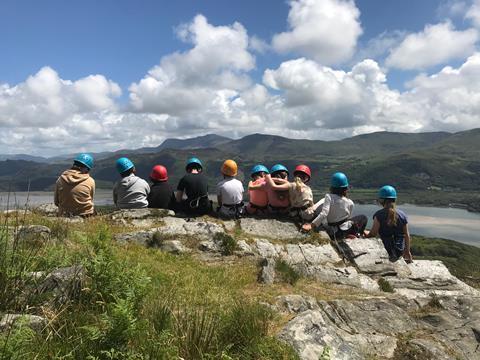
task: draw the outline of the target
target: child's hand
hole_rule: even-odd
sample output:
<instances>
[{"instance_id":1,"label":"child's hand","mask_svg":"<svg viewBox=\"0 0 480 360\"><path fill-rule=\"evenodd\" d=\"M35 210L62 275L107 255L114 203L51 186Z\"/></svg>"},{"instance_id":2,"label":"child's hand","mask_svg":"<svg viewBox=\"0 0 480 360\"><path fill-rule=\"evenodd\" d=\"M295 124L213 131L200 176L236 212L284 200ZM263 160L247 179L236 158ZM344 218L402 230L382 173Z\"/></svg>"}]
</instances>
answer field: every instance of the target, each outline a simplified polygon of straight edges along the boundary
<instances>
[{"instance_id":1,"label":"child's hand","mask_svg":"<svg viewBox=\"0 0 480 360\"><path fill-rule=\"evenodd\" d=\"M314 206L312 206L308 208L305 211L305 213L309 215L313 215L315 213L315 209Z\"/></svg>"},{"instance_id":2,"label":"child's hand","mask_svg":"<svg viewBox=\"0 0 480 360\"><path fill-rule=\"evenodd\" d=\"M413 261L413 259L412 255L410 251L410 249L405 249L403 256L406 262L408 263L412 263Z\"/></svg>"},{"instance_id":3,"label":"child's hand","mask_svg":"<svg viewBox=\"0 0 480 360\"><path fill-rule=\"evenodd\" d=\"M312 229L312 224L308 223L304 224L303 224L301 228L302 231L305 232L310 232Z\"/></svg>"}]
</instances>

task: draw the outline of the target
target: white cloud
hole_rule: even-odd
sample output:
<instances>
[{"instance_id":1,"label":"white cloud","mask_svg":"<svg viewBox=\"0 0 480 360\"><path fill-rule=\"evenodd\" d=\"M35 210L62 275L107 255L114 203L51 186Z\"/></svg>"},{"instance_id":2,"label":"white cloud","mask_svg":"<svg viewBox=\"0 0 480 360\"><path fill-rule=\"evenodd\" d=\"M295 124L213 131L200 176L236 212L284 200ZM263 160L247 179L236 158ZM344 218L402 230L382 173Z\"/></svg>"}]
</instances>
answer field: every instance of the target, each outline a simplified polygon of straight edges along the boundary
<instances>
[{"instance_id":1,"label":"white cloud","mask_svg":"<svg viewBox=\"0 0 480 360\"><path fill-rule=\"evenodd\" d=\"M469 29L461 31L455 30L451 22L447 21L436 25L427 25L422 32L410 34L395 48L391 52L386 61L387 66L406 70L409 69L423 69L432 66L448 62L449 60L463 58L473 53L475 49L475 44L478 39L478 32L474 29Z\"/></svg>"},{"instance_id":2,"label":"white cloud","mask_svg":"<svg viewBox=\"0 0 480 360\"><path fill-rule=\"evenodd\" d=\"M380 34L373 38L369 39L367 43L362 46L360 46L354 56L354 63L361 61L365 59L373 59L378 60L382 58L393 48L398 44L402 42L406 35L407 35L405 31L397 30L392 31L386 31Z\"/></svg>"},{"instance_id":3,"label":"white cloud","mask_svg":"<svg viewBox=\"0 0 480 360\"><path fill-rule=\"evenodd\" d=\"M255 83L248 75L255 65L255 59L250 52L251 42L243 25L213 26L200 14L193 21L178 28L177 35L192 45L190 49L165 56L138 82L130 85L130 107L121 107L116 101L121 92L117 84L101 75L94 75L75 80L62 79L54 69L46 67L17 85L0 84L0 153L17 153L21 152L49 155L82 151L95 151L156 146L165 138L197 136L208 133L216 133L233 137L258 132L301 138L335 139L380 130L409 132L439 130L458 131L480 126L480 54L474 54L459 68L446 67L436 74L420 75L408 83L407 90L403 92L389 88L386 73L375 60L368 59L360 61L347 70L339 70L308 58L301 58L285 61L277 67L265 70L262 84ZM378 38L378 49L381 54L395 36L386 35Z\"/></svg>"},{"instance_id":4,"label":"white cloud","mask_svg":"<svg viewBox=\"0 0 480 360\"><path fill-rule=\"evenodd\" d=\"M205 109L206 104L214 107L220 103L226 89L231 96L233 91L244 89L250 86L250 80L246 73L255 67L255 58L248 52L249 39L246 31L242 25L238 23L228 26L214 26L208 23L206 18L198 14L191 23L183 25L177 29L178 36L183 40L192 44L194 48L182 53L173 53L162 58L160 64L151 69L141 81L130 86L130 95L131 103L135 111L143 112L162 113L173 115L185 115L200 109Z\"/></svg>"},{"instance_id":5,"label":"white cloud","mask_svg":"<svg viewBox=\"0 0 480 360\"><path fill-rule=\"evenodd\" d=\"M46 127L65 121L75 114L94 111L110 110L115 108L114 99L121 95L120 87L115 83L101 75L89 76L76 81L64 80L60 78L56 71L49 67L43 67L34 75L28 77L26 81L15 86L4 84L0 86L0 126L29 127L27 126Z\"/></svg>"},{"instance_id":6,"label":"white cloud","mask_svg":"<svg viewBox=\"0 0 480 360\"><path fill-rule=\"evenodd\" d=\"M471 6L467 11L465 15L465 18L470 20L476 27L480 27L480 0L474 0Z\"/></svg>"},{"instance_id":7,"label":"white cloud","mask_svg":"<svg viewBox=\"0 0 480 360\"><path fill-rule=\"evenodd\" d=\"M309 57L323 64L331 64L348 60L354 53L358 37L363 33L359 20L360 12L353 1L349 0L290 0L291 8L288 17L289 31L274 35L272 42L273 48L280 53L294 53Z\"/></svg>"}]
</instances>

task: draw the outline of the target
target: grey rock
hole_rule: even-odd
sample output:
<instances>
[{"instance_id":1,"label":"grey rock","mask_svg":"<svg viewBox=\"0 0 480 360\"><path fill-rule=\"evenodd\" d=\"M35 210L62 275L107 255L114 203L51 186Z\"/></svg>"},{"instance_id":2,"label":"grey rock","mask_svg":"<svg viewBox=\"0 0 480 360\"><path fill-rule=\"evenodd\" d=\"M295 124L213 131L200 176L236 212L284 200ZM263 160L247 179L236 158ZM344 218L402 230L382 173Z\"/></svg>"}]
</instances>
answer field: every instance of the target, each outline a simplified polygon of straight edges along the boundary
<instances>
[{"instance_id":1,"label":"grey rock","mask_svg":"<svg viewBox=\"0 0 480 360\"><path fill-rule=\"evenodd\" d=\"M237 251L235 251L235 254L242 256L251 256L255 255L254 252L249 244L244 240L239 240L237 243Z\"/></svg>"},{"instance_id":2,"label":"grey rock","mask_svg":"<svg viewBox=\"0 0 480 360\"><path fill-rule=\"evenodd\" d=\"M227 232L233 232L235 229L237 225L237 222L234 220L225 220L223 223L224 227Z\"/></svg>"},{"instance_id":3,"label":"grey rock","mask_svg":"<svg viewBox=\"0 0 480 360\"><path fill-rule=\"evenodd\" d=\"M82 265L60 268L48 274L38 287L38 291L40 294L53 291L54 293L54 302L58 304L63 304L78 297L81 291L86 275L86 271Z\"/></svg>"},{"instance_id":4,"label":"grey rock","mask_svg":"<svg viewBox=\"0 0 480 360\"><path fill-rule=\"evenodd\" d=\"M321 282L349 286L365 290L369 292L379 292L379 287L377 282L368 276L360 273L353 267L333 267L333 268L321 266L308 266L302 268L296 267L297 270L306 276L313 278Z\"/></svg>"},{"instance_id":5,"label":"grey rock","mask_svg":"<svg viewBox=\"0 0 480 360\"><path fill-rule=\"evenodd\" d=\"M172 210L162 209L157 209L144 208L140 209L124 209L113 212L109 217L113 220L125 219L128 220L138 220L150 218L159 218L169 216L173 216L176 214Z\"/></svg>"},{"instance_id":6,"label":"grey rock","mask_svg":"<svg viewBox=\"0 0 480 360\"><path fill-rule=\"evenodd\" d=\"M243 218L240 221L242 231L248 234L260 237L275 239L279 239L283 240L292 239L305 238L306 234L302 234L292 222L286 222L270 219Z\"/></svg>"},{"instance_id":7,"label":"grey rock","mask_svg":"<svg viewBox=\"0 0 480 360\"><path fill-rule=\"evenodd\" d=\"M32 212L30 210L26 209L10 209L8 210L4 210L0 212L4 214L4 215L8 215L10 217L16 217L20 218L23 216L32 214Z\"/></svg>"},{"instance_id":8,"label":"grey rock","mask_svg":"<svg viewBox=\"0 0 480 360\"><path fill-rule=\"evenodd\" d=\"M267 240L263 239L256 239L254 245L254 250L258 253L260 257L265 258L271 258L276 257L279 255L275 246Z\"/></svg>"},{"instance_id":9,"label":"grey rock","mask_svg":"<svg viewBox=\"0 0 480 360\"><path fill-rule=\"evenodd\" d=\"M84 218L83 218L79 216L74 216L72 217L68 217L62 218L62 222L63 221L67 223L83 223L85 221Z\"/></svg>"},{"instance_id":10,"label":"grey rock","mask_svg":"<svg viewBox=\"0 0 480 360\"><path fill-rule=\"evenodd\" d=\"M154 233L154 231L149 230L151 231L140 231L127 233L117 234L113 238L118 242L122 244L129 243L135 243L144 246L150 246L152 242L152 238Z\"/></svg>"},{"instance_id":11,"label":"grey rock","mask_svg":"<svg viewBox=\"0 0 480 360\"><path fill-rule=\"evenodd\" d=\"M206 241L200 241L198 249L204 252L218 253L221 252L221 248L218 244L213 241L209 240L204 240Z\"/></svg>"},{"instance_id":12,"label":"grey rock","mask_svg":"<svg viewBox=\"0 0 480 360\"><path fill-rule=\"evenodd\" d=\"M284 260L293 265L299 262L304 263L310 265L318 265L335 264L341 261L341 259L333 248L330 244L323 245L317 246L319 245L305 244L294 245L288 244L290 245L286 245L286 255L284 258Z\"/></svg>"},{"instance_id":13,"label":"grey rock","mask_svg":"<svg viewBox=\"0 0 480 360\"><path fill-rule=\"evenodd\" d=\"M309 296L293 295L283 295L276 298L277 302L277 308L282 309L290 313L298 313L303 312L309 310L315 310L320 309L315 298Z\"/></svg>"},{"instance_id":14,"label":"grey rock","mask_svg":"<svg viewBox=\"0 0 480 360\"><path fill-rule=\"evenodd\" d=\"M393 277L389 277L388 280L395 289L397 293L409 298L415 298L430 297L432 294L456 296L464 294L469 294L473 296L480 297L480 292L472 288L452 275L446 267L441 261L433 260L416 260L408 265L409 273Z\"/></svg>"},{"instance_id":15,"label":"grey rock","mask_svg":"<svg viewBox=\"0 0 480 360\"><path fill-rule=\"evenodd\" d=\"M308 310L301 313L288 323L281 331L278 336L278 338L290 344L296 351L302 360L319 360L323 354L328 352L331 359L342 360L356 360L364 359L364 356L350 344L342 339L336 332L331 331L335 329L331 324L328 318L321 310Z\"/></svg>"},{"instance_id":16,"label":"grey rock","mask_svg":"<svg viewBox=\"0 0 480 360\"><path fill-rule=\"evenodd\" d=\"M25 314L10 314L8 313L4 315L0 321L0 332L4 332L7 331L13 327L19 327L23 325L30 327L33 330L38 332L45 328L47 324L47 319L43 317L35 315Z\"/></svg>"},{"instance_id":17,"label":"grey rock","mask_svg":"<svg viewBox=\"0 0 480 360\"><path fill-rule=\"evenodd\" d=\"M259 282L265 284L270 285L268 284L273 284L275 280L275 260L271 258L266 258L261 261L261 271L258 278Z\"/></svg>"},{"instance_id":18,"label":"grey rock","mask_svg":"<svg viewBox=\"0 0 480 360\"><path fill-rule=\"evenodd\" d=\"M348 258L356 264L360 272L373 275L385 276L388 275L394 276L400 271L405 273L409 272L405 262L400 260L395 263L390 262L388 254L385 249L381 239L371 238L367 239L346 239L344 242L346 246L345 250ZM403 264L404 269L401 268Z\"/></svg>"},{"instance_id":19,"label":"grey rock","mask_svg":"<svg viewBox=\"0 0 480 360\"><path fill-rule=\"evenodd\" d=\"M181 254L186 253L191 251L191 250L183 245L180 241L176 240L169 240L164 242L159 246L162 251L174 254Z\"/></svg>"},{"instance_id":20,"label":"grey rock","mask_svg":"<svg viewBox=\"0 0 480 360\"><path fill-rule=\"evenodd\" d=\"M214 237L218 233L224 233L225 231L223 227L219 224L211 222L203 221L193 221L189 222L186 222L183 226L187 234L191 236L195 236L199 238L210 239Z\"/></svg>"},{"instance_id":21,"label":"grey rock","mask_svg":"<svg viewBox=\"0 0 480 360\"><path fill-rule=\"evenodd\" d=\"M57 216L58 212L58 208L55 204L51 203L48 203L44 204L40 204L33 208L35 211L46 216Z\"/></svg>"},{"instance_id":22,"label":"grey rock","mask_svg":"<svg viewBox=\"0 0 480 360\"><path fill-rule=\"evenodd\" d=\"M407 345L417 356L421 356L425 359L446 360L450 360L451 356L446 353L446 349L439 343L428 339L419 338L408 341Z\"/></svg>"},{"instance_id":23,"label":"grey rock","mask_svg":"<svg viewBox=\"0 0 480 360\"><path fill-rule=\"evenodd\" d=\"M39 225L28 225L26 226L22 226L17 229L17 238L19 242L34 245L42 245L46 243L50 240L51 234L51 230L47 226Z\"/></svg>"}]
</instances>

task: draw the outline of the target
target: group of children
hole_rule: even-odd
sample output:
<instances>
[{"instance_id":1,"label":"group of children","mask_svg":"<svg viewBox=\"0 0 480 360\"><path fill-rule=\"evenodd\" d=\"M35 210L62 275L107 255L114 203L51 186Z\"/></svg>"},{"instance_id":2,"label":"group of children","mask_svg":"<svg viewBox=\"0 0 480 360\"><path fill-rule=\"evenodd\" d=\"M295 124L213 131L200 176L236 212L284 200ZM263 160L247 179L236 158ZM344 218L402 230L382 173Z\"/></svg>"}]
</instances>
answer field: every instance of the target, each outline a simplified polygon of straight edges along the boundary
<instances>
[{"instance_id":1,"label":"group of children","mask_svg":"<svg viewBox=\"0 0 480 360\"><path fill-rule=\"evenodd\" d=\"M349 184L347 176L339 171L332 175L330 191L318 202L314 201L312 189L307 185L312 175L309 166L301 164L297 166L293 172L293 181L289 181L289 171L284 165L276 164L270 169L259 163L252 168L248 185L249 203L244 203L244 188L242 182L237 179L238 167L235 161L230 159L225 161L221 167L222 180L216 185L216 191L218 206L215 212L224 219L236 219L247 215L256 216L290 217L300 222L302 231L307 232L319 229L325 229L333 240L348 238L380 236L392 262L403 256L409 263L412 259L407 216L394 206L397 196L395 188L387 185L379 190L379 202L383 208L374 214L374 223L370 232L365 230L368 219L365 215L352 216L354 204L348 197ZM187 160L186 173L180 180L175 194L169 183L167 169L161 165L155 165L150 174L151 185L136 175L135 167L132 161L124 157L116 160L116 166L121 178L113 187L113 199L116 206L121 209L147 208L145 207L172 209L190 216L204 215L213 212L213 203L209 198L208 181L203 172L203 165L199 158L194 157ZM66 185L65 175L84 178L93 165L93 157L89 163L81 155L75 159L73 168L64 172L57 182L56 191L56 203Z\"/></svg>"}]
</instances>

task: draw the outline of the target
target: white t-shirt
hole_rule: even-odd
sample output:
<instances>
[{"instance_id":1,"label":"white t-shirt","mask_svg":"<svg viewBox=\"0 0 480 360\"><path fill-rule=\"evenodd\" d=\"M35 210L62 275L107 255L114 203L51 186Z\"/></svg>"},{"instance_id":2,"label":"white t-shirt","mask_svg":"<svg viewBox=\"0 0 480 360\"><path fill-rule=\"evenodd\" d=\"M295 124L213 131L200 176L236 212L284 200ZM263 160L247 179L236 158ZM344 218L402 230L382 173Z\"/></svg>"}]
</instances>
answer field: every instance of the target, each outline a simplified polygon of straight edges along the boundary
<instances>
[{"instance_id":1,"label":"white t-shirt","mask_svg":"<svg viewBox=\"0 0 480 360\"><path fill-rule=\"evenodd\" d=\"M326 225L329 223L336 223L346 219L350 217L352 213L354 204L352 200L348 198L339 196L335 194L326 194L322 208L322 210L318 216L312 221L316 226L320 226L322 224Z\"/></svg>"},{"instance_id":2,"label":"white t-shirt","mask_svg":"<svg viewBox=\"0 0 480 360\"><path fill-rule=\"evenodd\" d=\"M243 199L244 188L242 183L238 180L234 178L227 178L217 183L217 196L221 196L222 203L228 205L235 205L240 203Z\"/></svg>"}]
</instances>

